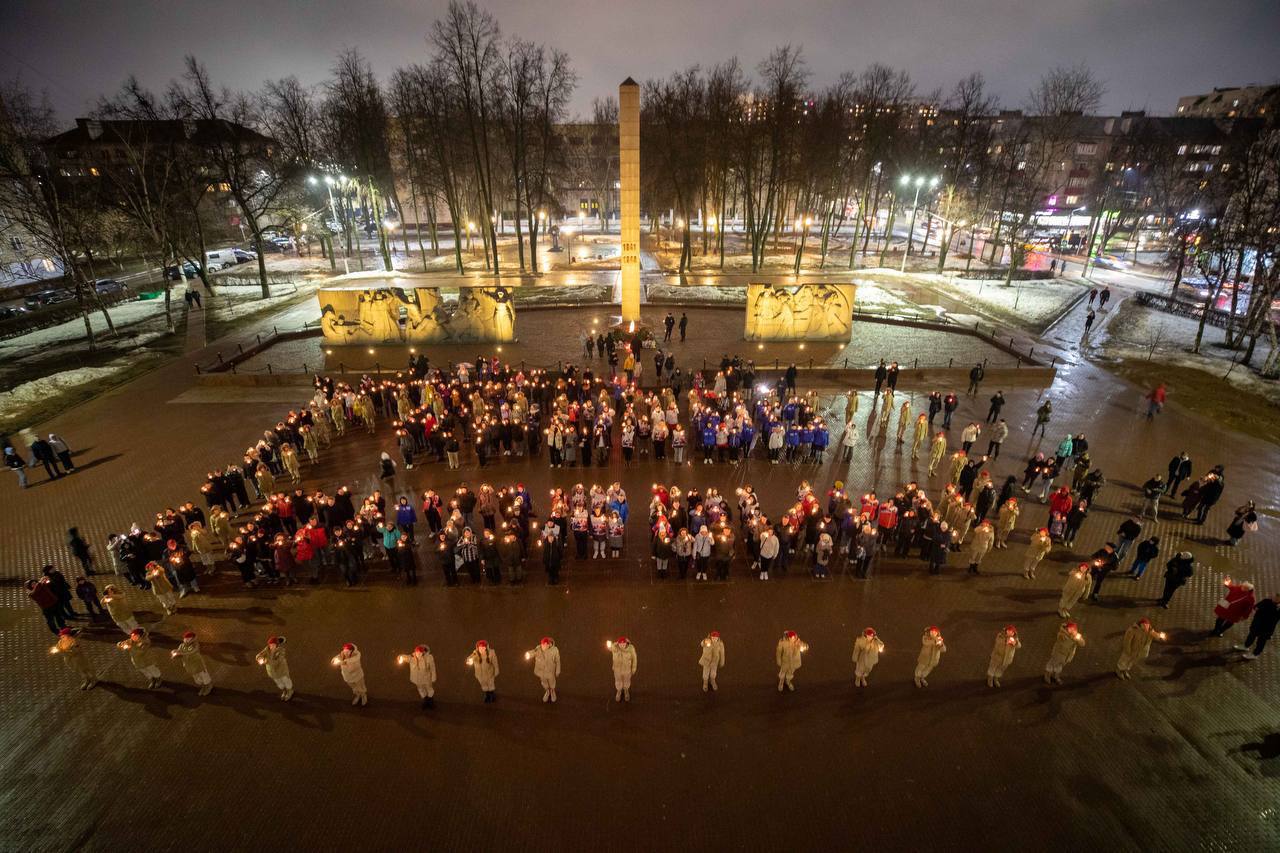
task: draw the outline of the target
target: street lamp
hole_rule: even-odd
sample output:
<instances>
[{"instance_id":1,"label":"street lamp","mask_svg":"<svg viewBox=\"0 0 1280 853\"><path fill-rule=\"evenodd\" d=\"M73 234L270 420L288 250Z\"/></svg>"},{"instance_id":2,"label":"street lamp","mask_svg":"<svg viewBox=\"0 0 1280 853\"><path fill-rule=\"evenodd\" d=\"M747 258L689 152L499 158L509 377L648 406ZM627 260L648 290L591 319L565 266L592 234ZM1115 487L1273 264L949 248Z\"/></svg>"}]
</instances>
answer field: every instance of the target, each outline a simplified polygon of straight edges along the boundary
<instances>
[{"instance_id":1,"label":"street lamp","mask_svg":"<svg viewBox=\"0 0 1280 853\"><path fill-rule=\"evenodd\" d=\"M906 261L911 251L915 220L917 215L920 191L927 185L931 190L939 184L939 177L917 176L913 179L910 175L905 175L900 179L900 183L904 188L914 184L915 190L912 212L908 229L908 238L904 253L900 271L905 272Z\"/></svg>"}]
</instances>

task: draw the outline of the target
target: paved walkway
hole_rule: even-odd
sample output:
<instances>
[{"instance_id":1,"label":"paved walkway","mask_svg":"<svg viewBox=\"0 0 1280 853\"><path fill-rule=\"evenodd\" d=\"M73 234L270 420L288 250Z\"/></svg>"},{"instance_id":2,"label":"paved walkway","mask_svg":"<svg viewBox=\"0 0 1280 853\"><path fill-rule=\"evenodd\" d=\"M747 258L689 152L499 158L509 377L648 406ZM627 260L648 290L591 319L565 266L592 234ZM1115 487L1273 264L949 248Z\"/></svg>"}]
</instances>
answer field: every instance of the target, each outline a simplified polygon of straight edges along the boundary
<instances>
[{"instance_id":1,"label":"paved walkway","mask_svg":"<svg viewBox=\"0 0 1280 853\"><path fill-rule=\"evenodd\" d=\"M1051 395L1056 410L1046 447L1067 430L1090 434L1092 456L1111 481L1072 553L1054 551L1035 582L1017 576L1023 541L1044 508L1029 504L1013 548L990 557L983 577L969 579L958 565L931 579L916 561L884 560L871 581L751 580L739 564L728 584L656 583L643 559L644 530L630 525L625 559L585 565L569 560L564 586L547 589L535 568L527 588L441 589L428 569L421 587L402 589L380 572L353 592L334 583L244 594L226 577L163 621L147 596L129 594L165 649L188 627L199 631L218 688L201 702L178 667L165 662L166 689L143 692L105 627L87 639L91 661L107 683L83 695L45 653L49 635L15 583L47 560L68 566L64 529L74 523L94 542L159 508L194 498L201 472L234 458L286 405L250 395L234 403L192 401L192 364L236 343L220 340L41 426L65 436L77 448L78 474L19 493L11 480L0 484L1 651L10 663L0 677L10 721L0 738L0 806L7 843L19 848L103 847L161 834L171 846L352 846L527 847L546 844L615 849L762 847L814 850L851 835L881 850L966 846L977 831L1003 845L1184 849L1209 836L1226 849L1268 849L1280 841L1272 809L1280 790L1273 708L1280 663L1274 652L1253 664L1230 662L1226 642L1203 639L1223 572L1253 578L1264 595L1280 585L1274 516L1235 550L1219 540L1231 507L1249 497L1274 508L1280 463L1274 448L1172 406L1152 423L1140 415L1139 391L1075 354L1049 389L1008 391L1011 438L993 474L1014 473L1039 443L1028 438L1038 400ZM1103 542L1138 501L1135 487L1185 447L1201 472L1219 460L1227 465L1228 493L1202 529L1166 512L1157 527L1166 553L1189 547L1202 563L1169 612L1150 607L1160 582L1156 567L1142 581L1110 580L1101 604L1078 609L1089 644L1067 671L1065 687L1046 690L1038 676L1057 621L1052 612L1066 568ZM850 466L668 466L550 471L544 459L452 472L430 463L397 480L390 492L451 489L460 481L525 482L535 495L576 482L624 482L638 520L649 483L660 480L729 490L750 481L775 513L804 477L823 490L835 479L884 492L923 472L871 430ZM307 486L372 488L377 451L390 445L385 426L377 436L351 435L305 473ZM1110 675L1123 627L1145 613L1171 634L1133 682ZM287 634L299 697L283 706L251 660L267 633ZM425 716L393 654L430 642L440 669L439 708ZM560 703L548 708L519 653L550 632L565 654ZM633 703L615 706L603 640L621 632L634 638L641 658ZM1025 646L999 693L981 682L991 638L1009 620L1021 626ZM461 658L480 636L502 655L498 706L484 706ZM868 623L877 626L890 647L865 692L850 686L851 639ZM357 710L327 659L347 639L362 646L372 700ZM792 695L774 691L773 643L791 627L812 646ZM701 694L696 665L698 640L713 627L725 635L729 653L718 696ZM910 684L920 630L940 624L949 649L926 691ZM986 388L956 415L960 424L984 415ZM270 322L284 326L306 309L296 306ZM858 422L875 420L864 392ZM307 791L330 791L319 806ZM193 790L202 808L188 816Z\"/></svg>"},{"instance_id":2,"label":"paved walkway","mask_svg":"<svg viewBox=\"0 0 1280 853\"><path fill-rule=\"evenodd\" d=\"M211 302L215 297L206 293L202 295L203 307L197 308L188 305L186 309L186 336L183 353L191 353L202 349L207 345L206 332L206 312ZM194 284L188 284L188 290L196 289Z\"/></svg>"}]
</instances>

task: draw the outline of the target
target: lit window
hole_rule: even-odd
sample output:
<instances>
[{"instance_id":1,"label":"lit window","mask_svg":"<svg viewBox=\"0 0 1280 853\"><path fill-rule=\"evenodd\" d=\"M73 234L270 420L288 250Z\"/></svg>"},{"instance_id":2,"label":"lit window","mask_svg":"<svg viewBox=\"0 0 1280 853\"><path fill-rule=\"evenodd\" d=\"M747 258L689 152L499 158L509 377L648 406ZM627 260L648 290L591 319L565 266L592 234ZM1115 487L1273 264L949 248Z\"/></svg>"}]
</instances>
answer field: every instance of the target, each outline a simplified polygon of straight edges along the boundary
<instances>
[{"instance_id":1,"label":"lit window","mask_svg":"<svg viewBox=\"0 0 1280 853\"><path fill-rule=\"evenodd\" d=\"M101 175L97 167L90 167L89 171L92 176L97 177Z\"/></svg>"},{"instance_id":2,"label":"lit window","mask_svg":"<svg viewBox=\"0 0 1280 853\"><path fill-rule=\"evenodd\" d=\"M1065 204L1069 206L1073 206L1078 204L1079 200L1079 196L1073 194L1065 196Z\"/></svg>"},{"instance_id":3,"label":"lit window","mask_svg":"<svg viewBox=\"0 0 1280 853\"><path fill-rule=\"evenodd\" d=\"M1188 146L1184 144L1178 147L1177 153L1180 155L1185 155L1187 152Z\"/></svg>"}]
</instances>

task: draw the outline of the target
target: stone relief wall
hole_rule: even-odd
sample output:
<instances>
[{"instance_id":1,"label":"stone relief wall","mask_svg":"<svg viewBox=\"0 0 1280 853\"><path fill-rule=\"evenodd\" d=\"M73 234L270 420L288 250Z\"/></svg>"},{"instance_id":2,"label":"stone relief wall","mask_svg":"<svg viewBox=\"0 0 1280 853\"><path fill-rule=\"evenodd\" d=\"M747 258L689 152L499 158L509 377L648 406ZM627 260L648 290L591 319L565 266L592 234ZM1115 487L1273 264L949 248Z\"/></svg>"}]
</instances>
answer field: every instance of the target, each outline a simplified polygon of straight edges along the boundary
<instances>
[{"instance_id":1,"label":"stone relief wall","mask_svg":"<svg viewBox=\"0 0 1280 853\"><path fill-rule=\"evenodd\" d=\"M746 316L744 338L753 341L848 341L851 335L853 307L856 287L852 284L812 284L792 285L748 284L747 290Z\"/></svg>"},{"instance_id":2,"label":"stone relief wall","mask_svg":"<svg viewBox=\"0 0 1280 853\"><path fill-rule=\"evenodd\" d=\"M346 287L317 290L325 343L334 345L415 342L425 343L510 342L515 341L515 314L512 293L507 287L460 287L457 303L444 301L439 287Z\"/></svg>"}]
</instances>

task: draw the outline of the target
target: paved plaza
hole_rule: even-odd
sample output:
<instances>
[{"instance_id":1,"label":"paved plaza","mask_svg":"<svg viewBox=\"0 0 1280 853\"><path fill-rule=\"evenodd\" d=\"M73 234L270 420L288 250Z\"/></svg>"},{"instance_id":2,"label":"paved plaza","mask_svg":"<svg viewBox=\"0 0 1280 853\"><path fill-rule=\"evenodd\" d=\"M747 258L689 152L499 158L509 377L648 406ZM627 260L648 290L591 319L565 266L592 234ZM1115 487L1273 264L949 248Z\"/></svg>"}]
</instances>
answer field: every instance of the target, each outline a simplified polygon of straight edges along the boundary
<instances>
[{"instance_id":1,"label":"paved plaza","mask_svg":"<svg viewBox=\"0 0 1280 853\"><path fill-rule=\"evenodd\" d=\"M127 592L160 648L171 649L185 629L198 631L216 688L202 699L177 663L164 662L165 688L147 692L105 625L83 635L101 686L84 694L46 653L50 636L19 584L49 560L71 573L64 530L77 524L106 564L102 539L168 505L196 499L203 472L231 461L309 389L193 389L193 366L236 342L220 340L46 423L77 449L77 474L20 492L11 479L0 484L1 653L6 724L0 737L0 847L17 850L144 849L833 849L1268 849L1280 844L1280 737L1275 714L1280 662L1274 649L1250 664L1228 651L1243 625L1221 640L1205 638L1224 574L1256 582L1260 597L1280 588L1273 514L1234 550L1224 540L1231 509L1248 499L1274 508L1280 461L1274 446L1228 431L1172 402L1152 423L1143 418L1143 392L1079 357L1074 313L1053 330L1061 367L1051 388L1005 388L1011 435L991 469L997 484L1070 431L1089 435L1091 456L1109 480L1073 548L1055 547L1034 581L1020 577L1023 548L1047 510L1030 498L1008 551L992 551L979 577L967 576L958 555L938 578L918 560L881 557L870 581L840 572L820 583L795 566L788 577L757 582L740 555L728 582L657 581L646 553L644 510L653 481L731 491L750 482L771 517L790 504L802 478L824 494L835 480L883 495L916 478L936 497L946 474L931 478L892 439L877 441L870 390L862 387L859 442L851 465L774 466L759 458L738 466L643 462L624 469L617 452L607 468L549 469L543 456L451 471L433 461L399 473L387 495L522 481L544 513L548 488L621 481L633 510L622 559L566 563L561 586L548 587L536 562L525 586L444 588L424 552L422 585L406 589L379 567L355 590L339 583L245 591L229 569L165 619L149 594ZM1088 642L1054 689L1041 682L1065 571L1100 546L1141 502L1139 485L1185 448L1200 472L1225 464L1227 493L1202 527L1166 507L1156 527L1163 555L1140 582L1112 576L1099 602L1073 611ZM385 421L374 436L352 430L303 473L306 488L373 490L378 452L394 449ZM1113 675L1122 632L1143 614L1169 635L1130 682ZM298 697L284 705L253 659L269 634L285 634ZM425 712L394 655L429 643L440 671L435 710ZM549 633L564 655L558 704L547 706L523 652ZM631 703L615 705L605 640L622 634L633 639L640 659ZM1024 645L1000 689L987 689L984 678L992 637L1008 622L1018 625ZM496 705L485 705L463 658L480 637L492 643L502 664ZM866 625L875 625L888 648L867 689L852 687L851 644ZM347 640L362 649L371 701L358 709L329 660ZM777 693L774 643L790 628L810 644L793 693ZM1196 576L1165 611L1155 607L1165 558L1185 548L1198 558ZM949 649L926 689L911 684L920 633L938 624ZM724 636L728 660L715 695L700 690L699 640L715 628ZM976 399L964 397L952 433L985 415L989 384ZM1047 438L1031 440L1036 407L1047 396L1055 407ZM846 389L819 388L838 436ZM676 354L690 363L706 354L694 335ZM299 325L311 306L300 306L266 324Z\"/></svg>"}]
</instances>

